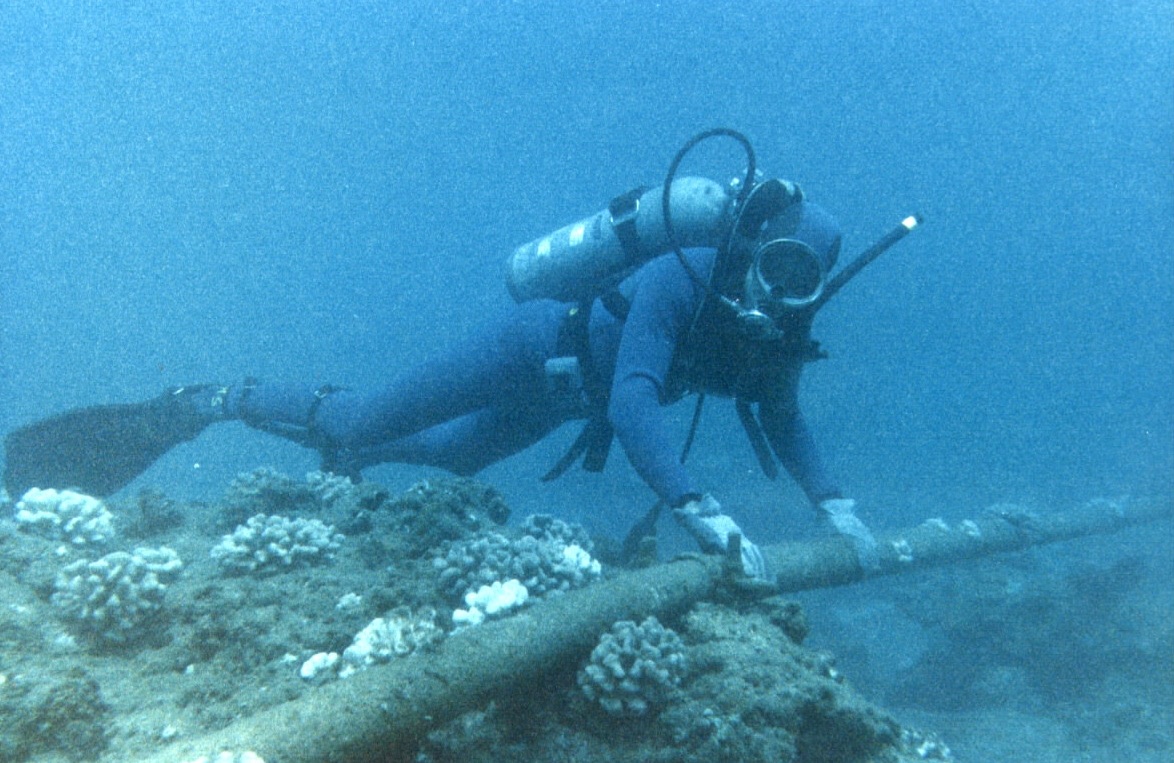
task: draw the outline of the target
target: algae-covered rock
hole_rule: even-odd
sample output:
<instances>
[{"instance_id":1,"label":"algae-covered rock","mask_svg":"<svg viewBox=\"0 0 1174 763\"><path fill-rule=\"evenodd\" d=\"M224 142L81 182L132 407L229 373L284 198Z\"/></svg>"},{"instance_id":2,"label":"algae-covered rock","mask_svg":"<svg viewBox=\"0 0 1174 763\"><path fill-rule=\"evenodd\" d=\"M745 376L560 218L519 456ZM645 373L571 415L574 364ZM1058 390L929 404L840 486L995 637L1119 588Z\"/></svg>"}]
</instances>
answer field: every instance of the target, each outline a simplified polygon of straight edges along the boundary
<instances>
[{"instance_id":1,"label":"algae-covered rock","mask_svg":"<svg viewBox=\"0 0 1174 763\"><path fill-rule=\"evenodd\" d=\"M1172 640L1168 623L1162 639L1161 613L1153 607L1152 594L1144 590L1145 564L1139 557L1128 557L1108 563L1080 550L1027 555L1020 558L978 561L961 576L947 570L931 571L892 593L900 614L939 635L911 666L889 678L888 701L907 707L933 710L970 711L1010 707L1034 713L1041 705L1081 706L1075 697L1108 696L1114 683L1132 676L1131 701L1143 699L1170 707L1172 682L1152 680L1155 675L1170 675ZM1122 733L1123 724L1111 724L1112 733Z\"/></svg>"},{"instance_id":2,"label":"algae-covered rock","mask_svg":"<svg viewBox=\"0 0 1174 763\"><path fill-rule=\"evenodd\" d=\"M0 690L0 760L16 763L38 755L55 753L73 761L93 760L106 748L109 708L102 697L97 683L83 671L76 669L60 674L35 669L27 673L5 674Z\"/></svg>"},{"instance_id":3,"label":"algae-covered rock","mask_svg":"<svg viewBox=\"0 0 1174 763\"><path fill-rule=\"evenodd\" d=\"M250 472L239 474L230 484L225 493L220 509L220 522L230 527L244 522L248 518L257 514L282 514L293 515L318 512L322 507L321 494L308 482L300 482L271 468L261 467Z\"/></svg>"},{"instance_id":4,"label":"algae-covered rock","mask_svg":"<svg viewBox=\"0 0 1174 763\"><path fill-rule=\"evenodd\" d=\"M777 598L737 607L711 603L700 604L673 626L679 635L680 665L687 665L673 691L661 694L657 713L599 713L595 696L585 698L573 675L566 674L562 689L554 681L523 696L500 697L484 710L469 714L429 736L418 759L424 763L459 760L474 763L502 760L574 760L578 763L748 763L895 763L918 760L950 760L949 750L932 736L902 728L893 718L861 697L835 670L830 657L801 647L807 628L799 606ZM631 634L632 655L639 652L633 623L620 629ZM616 687L626 678L630 665L621 664L625 677L617 677ZM632 697L640 694L640 685L632 683Z\"/></svg>"},{"instance_id":5,"label":"algae-covered rock","mask_svg":"<svg viewBox=\"0 0 1174 763\"><path fill-rule=\"evenodd\" d=\"M170 498L160 490L148 488L140 491L132 503L117 506L124 525L124 532L128 537L142 539L156 536L180 528L186 520L184 506L179 502Z\"/></svg>"},{"instance_id":6,"label":"algae-covered rock","mask_svg":"<svg viewBox=\"0 0 1174 763\"><path fill-rule=\"evenodd\" d=\"M500 492L493 488L464 478L439 478L419 482L389 502L381 512L393 519L394 535L389 541L397 546L395 552L411 557L419 557L437 548L445 542L460 539L505 523L511 512Z\"/></svg>"},{"instance_id":7,"label":"algae-covered rock","mask_svg":"<svg viewBox=\"0 0 1174 763\"><path fill-rule=\"evenodd\" d=\"M865 701L842 680L827 656L801 648L779 624L793 622L793 609L774 600L761 608L743 611L704 602L687 614L682 631L695 672L685 689L689 701L667 708L660 719L677 744L691 751L697 760L790 760L814 763L882 760L881 755L898 747L901 729L894 719Z\"/></svg>"}]
</instances>

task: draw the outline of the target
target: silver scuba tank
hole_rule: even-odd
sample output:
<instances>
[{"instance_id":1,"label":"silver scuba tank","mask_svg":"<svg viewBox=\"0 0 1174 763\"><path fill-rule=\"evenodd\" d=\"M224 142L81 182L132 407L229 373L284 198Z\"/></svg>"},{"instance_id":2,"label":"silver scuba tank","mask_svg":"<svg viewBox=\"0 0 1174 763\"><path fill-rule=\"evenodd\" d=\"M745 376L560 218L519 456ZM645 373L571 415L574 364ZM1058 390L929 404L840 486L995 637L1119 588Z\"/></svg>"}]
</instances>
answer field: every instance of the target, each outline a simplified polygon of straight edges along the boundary
<instances>
[{"instance_id":1,"label":"silver scuba tank","mask_svg":"<svg viewBox=\"0 0 1174 763\"><path fill-rule=\"evenodd\" d=\"M662 202L663 185L652 189L638 188L613 200L607 209L518 247L507 260L506 284L511 295L518 302L546 298L569 302L594 297L616 283L640 265L672 248L665 230ZM703 177L683 177L672 181L670 200L672 221L676 239L682 247L718 247L726 242L731 222L734 197L719 183Z\"/></svg>"}]
</instances>

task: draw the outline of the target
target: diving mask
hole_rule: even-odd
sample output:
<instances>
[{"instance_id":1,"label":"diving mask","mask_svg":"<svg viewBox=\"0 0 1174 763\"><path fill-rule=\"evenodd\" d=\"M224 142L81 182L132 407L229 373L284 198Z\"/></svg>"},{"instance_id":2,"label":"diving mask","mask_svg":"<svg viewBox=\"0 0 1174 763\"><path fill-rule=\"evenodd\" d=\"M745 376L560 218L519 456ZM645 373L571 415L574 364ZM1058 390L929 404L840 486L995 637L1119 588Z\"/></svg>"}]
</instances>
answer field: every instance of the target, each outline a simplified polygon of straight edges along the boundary
<instances>
[{"instance_id":1,"label":"diving mask","mask_svg":"<svg viewBox=\"0 0 1174 763\"><path fill-rule=\"evenodd\" d=\"M769 314L778 314L783 311L801 309L813 303L822 294L827 275L823 260L809 244L793 238L776 238L762 243L755 249L748 272L745 292L747 300L754 308Z\"/></svg>"}]
</instances>

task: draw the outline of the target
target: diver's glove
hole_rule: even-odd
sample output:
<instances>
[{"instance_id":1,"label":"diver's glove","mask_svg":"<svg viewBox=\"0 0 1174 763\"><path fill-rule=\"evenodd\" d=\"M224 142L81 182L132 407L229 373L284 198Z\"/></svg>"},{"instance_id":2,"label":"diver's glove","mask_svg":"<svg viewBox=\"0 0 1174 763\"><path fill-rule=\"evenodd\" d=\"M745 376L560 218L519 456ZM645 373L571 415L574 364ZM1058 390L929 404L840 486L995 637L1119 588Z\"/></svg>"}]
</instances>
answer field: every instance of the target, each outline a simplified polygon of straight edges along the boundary
<instances>
[{"instance_id":1,"label":"diver's glove","mask_svg":"<svg viewBox=\"0 0 1174 763\"><path fill-rule=\"evenodd\" d=\"M879 554L876 540L870 530L855 514L856 500L841 498L830 498L819 502L819 510L833 530L850 541L855 549L860 566L866 574L876 572L879 568Z\"/></svg>"},{"instance_id":2,"label":"diver's glove","mask_svg":"<svg viewBox=\"0 0 1174 763\"><path fill-rule=\"evenodd\" d=\"M673 512L675 520L691 534L705 553L722 554L727 551L731 535L741 535L740 548L743 571L749 577L760 580L769 580L765 559L757 546L747 539L733 519L722 512L721 506L711 494L692 498Z\"/></svg>"}]
</instances>

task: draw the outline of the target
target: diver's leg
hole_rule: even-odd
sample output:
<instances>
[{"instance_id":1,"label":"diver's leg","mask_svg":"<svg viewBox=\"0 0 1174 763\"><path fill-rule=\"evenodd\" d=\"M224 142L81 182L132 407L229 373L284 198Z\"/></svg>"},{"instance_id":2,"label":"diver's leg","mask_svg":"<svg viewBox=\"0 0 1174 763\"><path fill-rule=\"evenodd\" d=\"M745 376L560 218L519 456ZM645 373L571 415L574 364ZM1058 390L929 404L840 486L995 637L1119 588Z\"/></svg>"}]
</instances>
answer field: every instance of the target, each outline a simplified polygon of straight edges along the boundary
<instances>
[{"instance_id":1,"label":"diver's leg","mask_svg":"<svg viewBox=\"0 0 1174 763\"><path fill-rule=\"evenodd\" d=\"M257 383L234 390L227 407L230 414L253 426L328 452L341 449L357 452L402 438L484 408L516 410L532 405L544 406L546 399L545 361L557 354L559 328L565 315L565 306L555 302L537 301L518 306L506 316L491 323L470 338L401 375L388 386L374 393L304 385Z\"/></svg>"},{"instance_id":2,"label":"diver's leg","mask_svg":"<svg viewBox=\"0 0 1174 763\"><path fill-rule=\"evenodd\" d=\"M494 409L480 410L391 442L353 452L340 453L339 457L345 471L355 472L371 465L389 462L423 465L441 468L461 476L470 476L495 463L519 452L538 442L562 423L562 419L546 410L530 408L519 410Z\"/></svg>"}]
</instances>

